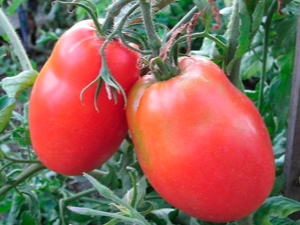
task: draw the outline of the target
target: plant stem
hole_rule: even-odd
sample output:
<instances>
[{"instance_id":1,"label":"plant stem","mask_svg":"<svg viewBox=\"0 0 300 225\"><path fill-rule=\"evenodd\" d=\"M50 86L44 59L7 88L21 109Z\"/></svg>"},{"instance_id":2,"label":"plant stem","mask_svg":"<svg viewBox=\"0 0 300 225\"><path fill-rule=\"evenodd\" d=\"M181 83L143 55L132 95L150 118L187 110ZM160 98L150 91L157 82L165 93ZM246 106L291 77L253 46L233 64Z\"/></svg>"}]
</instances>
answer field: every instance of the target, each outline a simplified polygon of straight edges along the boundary
<instances>
[{"instance_id":1,"label":"plant stem","mask_svg":"<svg viewBox=\"0 0 300 225\"><path fill-rule=\"evenodd\" d=\"M56 0L58 1L54 1L62 4L73 5L78 6L82 8L87 11L88 15L89 14L93 21L96 27L97 33L100 37L105 37L105 33L104 33L100 24L98 20L98 16L97 11L95 7L96 7L93 3L92 1L86 0L85 1L89 3L90 6L87 6L81 3L73 1L74 2L67 2Z\"/></svg>"},{"instance_id":2,"label":"plant stem","mask_svg":"<svg viewBox=\"0 0 300 225\"><path fill-rule=\"evenodd\" d=\"M29 166L21 173L12 181L8 182L0 188L0 196L4 196L7 192L13 188L14 188L19 184L26 180L28 178L35 174L37 172L46 168L41 164L39 163L34 163Z\"/></svg>"},{"instance_id":3,"label":"plant stem","mask_svg":"<svg viewBox=\"0 0 300 225\"><path fill-rule=\"evenodd\" d=\"M257 106L260 112L262 112L262 110L264 102L264 90L266 78L266 71L268 55L268 47L270 32L270 28L272 20L272 18L277 9L277 0L273 0L273 1L268 11L267 17L265 22L264 27L265 33L263 46L262 73L260 79L259 95L258 102Z\"/></svg>"},{"instance_id":4,"label":"plant stem","mask_svg":"<svg viewBox=\"0 0 300 225\"><path fill-rule=\"evenodd\" d=\"M3 153L4 157L2 157L8 160L13 162L14 163L26 163L30 164L35 163L40 163L40 161L38 160L33 160L29 159L31 160L18 159L12 158L8 156Z\"/></svg>"},{"instance_id":5,"label":"plant stem","mask_svg":"<svg viewBox=\"0 0 300 225\"><path fill-rule=\"evenodd\" d=\"M7 35L9 39L14 51L20 62L23 71L24 70L33 70L29 59L21 42L17 34L6 16L3 11L1 7L0 8L0 22L1 20L0 26Z\"/></svg>"},{"instance_id":6,"label":"plant stem","mask_svg":"<svg viewBox=\"0 0 300 225\"><path fill-rule=\"evenodd\" d=\"M148 36L149 45L152 51L154 57L158 56L160 52L161 45L161 41L157 34L155 30L155 27L153 21L150 1L146 0L139 0L139 2L143 18L144 24L146 30L147 38Z\"/></svg>"},{"instance_id":7,"label":"plant stem","mask_svg":"<svg viewBox=\"0 0 300 225\"><path fill-rule=\"evenodd\" d=\"M212 35L207 32L207 29L206 31L198 33L194 33L190 35L191 40L192 39L201 37L205 37L215 42L218 46L224 50L228 49L227 48L226 44L225 44L221 41ZM170 54L173 54L173 47L187 40L187 35L186 35L177 39L173 44L173 46L170 51Z\"/></svg>"},{"instance_id":8,"label":"plant stem","mask_svg":"<svg viewBox=\"0 0 300 225\"><path fill-rule=\"evenodd\" d=\"M178 29L181 25L185 24L190 21L190 20L193 16L198 10L197 6L193 7L177 24L170 30L166 36L166 41L169 40L173 32Z\"/></svg>"},{"instance_id":9,"label":"plant stem","mask_svg":"<svg viewBox=\"0 0 300 225\"><path fill-rule=\"evenodd\" d=\"M123 7L132 1L133 0L119 0L110 5L107 10L108 10L105 20L102 27L103 31L106 32L112 30L112 29L114 25L114 20L115 18L120 12Z\"/></svg>"}]
</instances>

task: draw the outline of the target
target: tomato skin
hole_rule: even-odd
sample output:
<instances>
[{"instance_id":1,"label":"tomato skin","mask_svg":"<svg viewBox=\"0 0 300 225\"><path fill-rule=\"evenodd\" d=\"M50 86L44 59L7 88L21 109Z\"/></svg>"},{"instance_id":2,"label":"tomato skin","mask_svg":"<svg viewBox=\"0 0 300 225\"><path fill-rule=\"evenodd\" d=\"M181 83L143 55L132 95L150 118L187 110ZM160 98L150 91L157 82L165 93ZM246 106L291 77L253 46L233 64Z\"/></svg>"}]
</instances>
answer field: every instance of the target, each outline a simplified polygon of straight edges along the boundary
<instances>
[{"instance_id":1,"label":"tomato skin","mask_svg":"<svg viewBox=\"0 0 300 225\"><path fill-rule=\"evenodd\" d=\"M267 130L259 113L251 101L231 84L221 69L207 58L201 57L185 57L180 59L181 74L166 81L158 81L151 75L142 76L129 93L126 112L129 129L136 151L139 163L147 178L154 188L168 203L190 215L202 220L214 222L229 222L245 217L257 209L269 195L274 183L275 169L272 145Z\"/></svg>"},{"instance_id":2,"label":"tomato skin","mask_svg":"<svg viewBox=\"0 0 300 225\"><path fill-rule=\"evenodd\" d=\"M83 89L98 76L101 66L101 60L99 52L104 40L97 37L95 28L91 19L76 24L63 34L56 44L50 57L40 72L32 91L30 99L29 116L30 135L33 147L38 157L45 166L58 173L65 175L80 175L84 172L88 172L98 167L110 158L117 150L128 130L125 113L124 100L120 93L117 97L118 101L116 105L113 99L109 101L104 82L97 101L99 112L94 108L94 97L97 84L87 89L83 96L84 100L80 101L80 94ZM114 77L127 93L139 76L140 72L136 65L139 55L126 47L117 39L110 41L105 51L108 67Z\"/></svg>"}]
</instances>

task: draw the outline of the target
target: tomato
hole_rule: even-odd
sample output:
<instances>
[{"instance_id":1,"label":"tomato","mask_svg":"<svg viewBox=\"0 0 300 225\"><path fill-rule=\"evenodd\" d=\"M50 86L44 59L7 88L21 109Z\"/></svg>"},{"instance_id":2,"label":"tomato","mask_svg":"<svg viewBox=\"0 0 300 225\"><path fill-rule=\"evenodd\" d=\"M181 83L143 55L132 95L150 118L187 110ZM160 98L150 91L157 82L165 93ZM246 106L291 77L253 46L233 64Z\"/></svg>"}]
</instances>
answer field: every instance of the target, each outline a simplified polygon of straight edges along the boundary
<instances>
[{"instance_id":1,"label":"tomato","mask_svg":"<svg viewBox=\"0 0 300 225\"><path fill-rule=\"evenodd\" d=\"M79 175L84 172L88 172L98 167L110 158L117 150L128 130L125 112L124 99L121 94L117 94L117 103L109 98L103 83L97 101L100 111L95 110L94 99L97 84L93 85L84 92L82 102L80 98L81 91L98 76L101 65L101 58L99 54L100 47L103 45L104 39L98 37L94 24L90 19L76 24L63 34L56 44L50 57L40 72L31 92L29 111L29 119L30 133L33 147L38 157L45 166L58 173L66 175ZM105 51L108 67L111 73L127 93L138 78L140 71L137 67L137 61L140 55L124 46L118 39L113 39L108 45Z\"/></svg>"},{"instance_id":2,"label":"tomato","mask_svg":"<svg viewBox=\"0 0 300 225\"><path fill-rule=\"evenodd\" d=\"M268 196L272 188L275 175L274 158L270 139L262 118L252 102L229 82L222 70L209 59L202 57L185 57L180 59L179 66L182 73L166 81L157 81L153 75L145 75L134 85L129 94L126 112L129 128L140 166L153 187L168 203L190 215L202 220L214 222L228 222L244 217L256 210Z\"/></svg>"}]
</instances>

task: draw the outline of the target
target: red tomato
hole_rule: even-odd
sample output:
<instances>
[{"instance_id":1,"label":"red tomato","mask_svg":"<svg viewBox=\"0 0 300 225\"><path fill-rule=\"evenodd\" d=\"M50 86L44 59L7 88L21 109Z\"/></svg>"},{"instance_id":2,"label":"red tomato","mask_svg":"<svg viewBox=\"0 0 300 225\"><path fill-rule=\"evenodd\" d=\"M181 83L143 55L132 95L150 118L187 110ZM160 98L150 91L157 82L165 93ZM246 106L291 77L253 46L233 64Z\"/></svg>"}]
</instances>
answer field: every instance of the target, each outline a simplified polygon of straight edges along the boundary
<instances>
[{"instance_id":1,"label":"red tomato","mask_svg":"<svg viewBox=\"0 0 300 225\"><path fill-rule=\"evenodd\" d=\"M117 150L127 132L128 128L126 120L123 95L118 94L117 103L109 99L103 83L97 102L99 107L99 112L94 108L94 98L97 84L92 86L83 94L83 101L80 101L80 94L83 89L98 76L101 65L101 59L99 52L104 40L97 37L96 30L91 19L76 24L65 33L58 41L49 59L42 69L34 85L30 100L29 117L30 133L33 147L37 155L44 165L55 172L66 175L78 175L95 169L109 159ZM127 93L139 76L140 71L136 66L139 55L126 47L116 38L107 45L106 52L108 67L115 78Z\"/></svg>"},{"instance_id":2,"label":"red tomato","mask_svg":"<svg viewBox=\"0 0 300 225\"><path fill-rule=\"evenodd\" d=\"M149 181L156 190L167 202L188 214L199 219L214 222L228 222L244 217L256 210L268 196L272 188L275 174L275 168L272 147L267 130L259 113L251 101L231 84L221 69L209 59L202 57L185 57L180 60L179 66L181 70L181 74L166 81L159 82L151 75L144 76L134 85L129 94L126 112L130 131L140 165Z\"/></svg>"}]
</instances>

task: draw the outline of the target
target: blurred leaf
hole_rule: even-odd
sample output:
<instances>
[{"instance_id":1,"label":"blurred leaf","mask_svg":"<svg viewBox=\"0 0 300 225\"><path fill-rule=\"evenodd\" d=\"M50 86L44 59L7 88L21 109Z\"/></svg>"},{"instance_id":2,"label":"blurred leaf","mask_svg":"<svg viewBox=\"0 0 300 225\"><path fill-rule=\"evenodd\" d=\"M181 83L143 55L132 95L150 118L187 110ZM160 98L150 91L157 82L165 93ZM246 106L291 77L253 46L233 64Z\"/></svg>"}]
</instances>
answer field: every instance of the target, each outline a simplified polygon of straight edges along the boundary
<instances>
[{"instance_id":1,"label":"blurred leaf","mask_svg":"<svg viewBox=\"0 0 300 225\"><path fill-rule=\"evenodd\" d=\"M262 50L263 52L262 46L259 46L254 49L245 53L242 59L241 73L242 79L242 80L246 80L255 77L259 78L261 76L262 70L262 62L260 57L262 56ZM272 68L274 60L273 58L269 56L267 61L267 65L266 70L267 72Z\"/></svg>"},{"instance_id":2,"label":"blurred leaf","mask_svg":"<svg viewBox=\"0 0 300 225\"><path fill-rule=\"evenodd\" d=\"M254 225L272 225L271 220L273 217L284 218L290 215L295 212L300 211L300 202L281 196L274 196L276 197L271 197L267 199L263 205L253 214L253 219Z\"/></svg>"},{"instance_id":3,"label":"blurred leaf","mask_svg":"<svg viewBox=\"0 0 300 225\"><path fill-rule=\"evenodd\" d=\"M257 7L256 7L259 0L243 0L243 1L246 6L247 10L249 14L252 14L253 12Z\"/></svg>"},{"instance_id":4,"label":"blurred leaf","mask_svg":"<svg viewBox=\"0 0 300 225\"><path fill-rule=\"evenodd\" d=\"M300 221L295 221L289 218L272 218L271 221L272 225L300 225Z\"/></svg>"},{"instance_id":5,"label":"blurred leaf","mask_svg":"<svg viewBox=\"0 0 300 225\"><path fill-rule=\"evenodd\" d=\"M280 54L284 54L291 50L291 48L295 47L296 40L296 36L298 20L298 15L289 15L282 19L276 23L276 31L275 29L276 34L275 41L273 49L273 53L275 56Z\"/></svg>"},{"instance_id":6,"label":"blurred leaf","mask_svg":"<svg viewBox=\"0 0 300 225\"><path fill-rule=\"evenodd\" d=\"M30 212L32 211L27 210L29 211L24 211L21 216L21 218L20 225L37 225L39 224L37 220L36 221L36 217Z\"/></svg>"},{"instance_id":7,"label":"blurred leaf","mask_svg":"<svg viewBox=\"0 0 300 225\"><path fill-rule=\"evenodd\" d=\"M279 129L286 126L289 114L290 97L291 93L292 80L292 76L294 57L294 49L288 52L283 56L277 60L277 64L279 68L280 73L272 79L270 86L269 98L271 106L274 111L276 118L277 116Z\"/></svg>"},{"instance_id":8,"label":"blurred leaf","mask_svg":"<svg viewBox=\"0 0 300 225\"><path fill-rule=\"evenodd\" d=\"M20 92L29 87L32 86L36 78L37 78L38 72L34 70L27 70L29 71L24 71L17 75L12 77L7 77L2 80L2 87L6 92L9 97L13 97L16 98L19 96Z\"/></svg>"},{"instance_id":9,"label":"blurred leaf","mask_svg":"<svg viewBox=\"0 0 300 225\"><path fill-rule=\"evenodd\" d=\"M6 96L4 96L0 98L0 133L3 131L10 119L15 105L16 101L14 98L10 98Z\"/></svg>"},{"instance_id":10,"label":"blurred leaf","mask_svg":"<svg viewBox=\"0 0 300 225\"><path fill-rule=\"evenodd\" d=\"M9 6L8 5L7 11L9 15L13 15L17 10L18 7L22 4L23 0L14 0L14 2L13 0Z\"/></svg>"},{"instance_id":11,"label":"blurred leaf","mask_svg":"<svg viewBox=\"0 0 300 225\"><path fill-rule=\"evenodd\" d=\"M251 17L252 17L251 32L252 35L256 33L256 32L259 28L261 24L264 13L264 1L266 0L253 0L249 2L256 2L256 6L254 11ZM245 1L247 0L243 0Z\"/></svg>"},{"instance_id":12,"label":"blurred leaf","mask_svg":"<svg viewBox=\"0 0 300 225\"><path fill-rule=\"evenodd\" d=\"M17 222L16 222L19 217L19 215L24 204L25 200L24 198L17 193L13 196L11 209L8 216L7 224L17 224Z\"/></svg>"}]
</instances>

